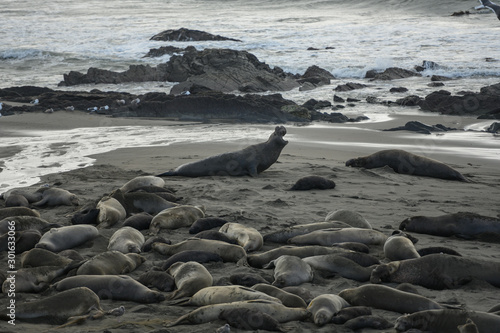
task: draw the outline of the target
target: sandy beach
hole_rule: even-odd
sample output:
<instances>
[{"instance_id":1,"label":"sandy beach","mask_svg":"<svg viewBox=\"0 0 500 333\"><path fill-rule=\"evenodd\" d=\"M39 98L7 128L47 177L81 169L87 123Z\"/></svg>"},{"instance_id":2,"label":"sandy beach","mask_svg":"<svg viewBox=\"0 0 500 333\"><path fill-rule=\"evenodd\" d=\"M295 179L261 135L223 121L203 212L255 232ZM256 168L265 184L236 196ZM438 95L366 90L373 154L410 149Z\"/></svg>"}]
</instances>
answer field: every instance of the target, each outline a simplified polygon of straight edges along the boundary
<instances>
[{"instance_id":1,"label":"sandy beach","mask_svg":"<svg viewBox=\"0 0 500 333\"><path fill-rule=\"evenodd\" d=\"M382 132L378 130L403 125L410 120L463 128L477 119L418 114L414 115L393 115L391 121L336 125L319 123L308 126L286 125L288 145L284 148L277 163L257 177L207 177L193 178L175 177L165 178L167 188L173 189L183 204L206 206L206 216L219 217L256 228L263 235L292 225L323 221L329 212L340 209L353 210L363 215L375 229L389 236L405 218L418 215L433 216L466 211L500 218L500 172L494 150L499 148L474 137L423 135L406 132ZM61 173L42 176L39 184L29 186L33 191L43 184L56 185L78 195L81 206L99 199L136 176L156 174L208 156L240 149L260 141L248 137L246 140L184 144L176 143L164 146L120 149L92 156L95 160L92 166ZM56 330L63 332L213 332L225 322L219 321L198 325L184 325L166 328L164 323L190 311L193 307L170 306L165 303L142 304L131 302L103 300L100 305L106 310L122 305L126 308L124 316L89 321L77 326ZM11 138L25 134L32 130L45 131L104 126L179 126L178 122L135 119L113 119L80 113L57 112L53 114L24 114L0 118L0 137ZM388 168L366 170L344 166L346 160L390 148L400 148L445 162L469 178L470 183L398 174ZM473 281L457 289L436 291L417 286L418 293L437 302L477 311L485 311L500 303L500 290L483 281ZM417 249L434 246L444 246L455 250L465 257L500 262L499 244L451 237L442 237L413 233L418 238ZM260 269L228 263L206 263L206 267L213 277L215 286L229 284L230 275L236 273L257 274L272 281L273 269ZM300 285L316 296L323 293L335 293L364 284L338 276L324 276L318 272L312 282ZM337 183L334 190L292 191L287 190L299 179L310 175L326 177ZM290 332L353 332L348 328L332 324L319 328L312 321L302 322L294 321L283 325ZM105 250L109 238L117 228L101 229L98 239L76 248L84 257L89 258ZM70 226L70 217L79 207L61 206L38 209L43 219ZM16 327L0 322L0 330L4 332L52 332L56 326L44 324L29 324L16 319ZM147 261L129 275L135 279L167 258L157 253L143 253ZM162 231L161 235L175 243L191 237L186 227L171 231ZM41 298L55 293L50 289L40 294L17 293L15 298L18 303ZM400 313L374 309L373 313L393 323ZM370 254L385 262L382 246L370 246ZM14 155L20 148L13 147L0 151L0 159ZM6 274L7 253L3 251L0 255L0 272ZM257 125L271 134L275 125ZM280 246L276 244L264 244L263 251ZM194 123L184 123L185 127L200 126ZM373 329L365 329L361 332L381 332ZM8 299L1 297L2 309ZM396 332L393 328L383 332Z\"/></svg>"}]
</instances>

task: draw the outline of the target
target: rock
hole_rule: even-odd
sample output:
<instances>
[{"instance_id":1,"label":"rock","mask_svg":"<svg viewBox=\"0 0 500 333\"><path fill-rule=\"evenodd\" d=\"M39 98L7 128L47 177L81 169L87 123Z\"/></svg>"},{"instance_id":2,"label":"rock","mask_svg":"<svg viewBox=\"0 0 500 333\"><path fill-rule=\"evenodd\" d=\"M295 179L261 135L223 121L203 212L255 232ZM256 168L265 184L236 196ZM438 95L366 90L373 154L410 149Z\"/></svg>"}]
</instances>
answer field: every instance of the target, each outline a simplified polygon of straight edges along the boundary
<instances>
[{"instance_id":1,"label":"rock","mask_svg":"<svg viewBox=\"0 0 500 333\"><path fill-rule=\"evenodd\" d=\"M375 78L375 76L379 73L375 70L370 70L368 71L367 71L365 75L365 79L371 79Z\"/></svg>"},{"instance_id":2,"label":"rock","mask_svg":"<svg viewBox=\"0 0 500 333\"><path fill-rule=\"evenodd\" d=\"M187 48L180 48L172 46L161 46L163 47L150 49L150 51L143 57L160 57L167 54L169 55L173 55L175 53L180 53L184 52L189 49Z\"/></svg>"},{"instance_id":3,"label":"rock","mask_svg":"<svg viewBox=\"0 0 500 333\"><path fill-rule=\"evenodd\" d=\"M450 92L443 90L434 92L426 96L427 97L418 104L423 111L438 112L445 114L462 115L485 115L493 111L497 110L500 103L500 83L482 88L479 93L466 93L462 96L452 96Z\"/></svg>"},{"instance_id":4,"label":"rock","mask_svg":"<svg viewBox=\"0 0 500 333\"><path fill-rule=\"evenodd\" d=\"M111 83L115 84L127 82L165 81L167 80L167 73L165 70L165 65L160 64L156 67L152 67L148 65L131 65L127 71L121 72L116 72L90 67L86 74L73 71L63 75L64 79L63 81L59 83L59 86L71 86L81 84L88 84L92 83L96 84L103 83Z\"/></svg>"},{"instance_id":5,"label":"rock","mask_svg":"<svg viewBox=\"0 0 500 333\"><path fill-rule=\"evenodd\" d=\"M424 60L422 64L422 65L414 67L417 72L421 72L425 70L433 70L440 69L443 67L438 64L434 62L430 61Z\"/></svg>"},{"instance_id":6,"label":"rock","mask_svg":"<svg viewBox=\"0 0 500 333\"><path fill-rule=\"evenodd\" d=\"M434 125L427 125L418 121L412 121L408 122L403 126L398 127L389 129L385 129L382 131L398 131L403 130L415 132L425 134L430 134L433 132L443 132L447 131L456 130L455 128L450 128L440 124Z\"/></svg>"},{"instance_id":7,"label":"rock","mask_svg":"<svg viewBox=\"0 0 500 333\"><path fill-rule=\"evenodd\" d=\"M500 108L499 108L485 114L478 117L478 119L500 119Z\"/></svg>"},{"instance_id":8,"label":"rock","mask_svg":"<svg viewBox=\"0 0 500 333\"><path fill-rule=\"evenodd\" d=\"M328 101L318 101L314 99L309 99L311 100L306 101L302 106L310 110L316 110L328 107L330 107L333 105Z\"/></svg>"},{"instance_id":9,"label":"rock","mask_svg":"<svg viewBox=\"0 0 500 333\"><path fill-rule=\"evenodd\" d=\"M324 85L330 84L330 80L335 78L330 72L326 70L314 65L315 66L310 66L298 81L298 82L302 84L306 82L313 84L315 88L316 87Z\"/></svg>"},{"instance_id":10,"label":"rock","mask_svg":"<svg viewBox=\"0 0 500 333\"><path fill-rule=\"evenodd\" d=\"M368 86L363 84L357 83L349 82L343 85L338 85L334 90L338 92L342 92L349 91L357 89L361 89L366 87Z\"/></svg>"},{"instance_id":11,"label":"rock","mask_svg":"<svg viewBox=\"0 0 500 333\"><path fill-rule=\"evenodd\" d=\"M336 103L344 103L345 101L344 99L336 95L333 96L333 101Z\"/></svg>"},{"instance_id":12,"label":"rock","mask_svg":"<svg viewBox=\"0 0 500 333\"><path fill-rule=\"evenodd\" d=\"M432 81L447 81L452 80L451 78L443 76L437 75L432 75L431 80Z\"/></svg>"},{"instance_id":13,"label":"rock","mask_svg":"<svg viewBox=\"0 0 500 333\"><path fill-rule=\"evenodd\" d=\"M401 99L397 99L395 103L402 106L418 106L422 99L421 97L414 95L409 95L411 96L407 96Z\"/></svg>"},{"instance_id":14,"label":"rock","mask_svg":"<svg viewBox=\"0 0 500 333\"><path fill-rule=\"evenodd\" d=\"M441 87L446 85L442 82L438 82L440 81L436 82L432 82L427 85L427 86L432 87Z\"/></svg>"},{"instance_id":15,"label":"rock","mask_svg":"<svg viewBox=\"0 0 500 333\"><path fill-rule=\"evenodd\" d=\"M14 101L21 103L28 103L33 100L32 96L37 96L43 94L43 93L52 91L51 89L43 87L31 86L20 86L18 87L12 87L0 89L0 97L5 100Z\"/></svg>"},{"instance_id":16,"label":"rock","mask_svg":"<svg viewBox=\"0 0 500 333\"><path fill-rule=\"evenodd\" d=\"M378 73L370 80L392 80L405 78L417 76L421 76L421 74L417 73L416 72L404 69L395 67L390 67L392 68L387 68L384 72L380 73Z\"/></svg>"},{"instance_id":17,"label":"rock","mask_svg":"<svg viewBox=\"0 0 500 333\"><path fill-rule=\"evenodd\" d=\"M500 132L500 124L499 122L495 122L491 124L486 131L490 133L494 133L495 134Z\"/></svg>"},{"instance_id":18,"label":"rock","mask_svg":"<svg viewBox=\"0 0 500 333\"><path fill-rule=\"evenodd\" d=\"M214 35L203 31L181 28L176 30L172 29L166 30L160 33L153 36L150 40L165 41L234 41L241 42L241 40L224 37L219 35Z\"/></svg>"},{"instance_id":19,"label":"rock","mask_svg":"<svg viewBox=\"0 0 500 333\"><path fill-rule=\"evenodd\" d=\"M407 88L403 87L394 87L390 89L390 92L393 93L398 93L407 92L408 90Z\"/></svg>"},{"instance_id":20,"label":"rock","mask_svg":"<svg viewBox=\"0 0 500 333\"><path fill-rule=\"evenodd\" d=\"M311 120L311 116L310 111L306 108L302 106L296 105L287 105L281 108L281 110L294 116L305 119L310 120Z\"/></svg>"},{"instance_id":21,"label":"rock","mask_svg":"<svg viewBox=\"0 0 500 333\"><path fill-rule=\"evenodd\" d=\"M468 11L456 11L458 12L454 12L449 16L459 16L468 15L471 13Z\"/></svg>"}]
</instances>

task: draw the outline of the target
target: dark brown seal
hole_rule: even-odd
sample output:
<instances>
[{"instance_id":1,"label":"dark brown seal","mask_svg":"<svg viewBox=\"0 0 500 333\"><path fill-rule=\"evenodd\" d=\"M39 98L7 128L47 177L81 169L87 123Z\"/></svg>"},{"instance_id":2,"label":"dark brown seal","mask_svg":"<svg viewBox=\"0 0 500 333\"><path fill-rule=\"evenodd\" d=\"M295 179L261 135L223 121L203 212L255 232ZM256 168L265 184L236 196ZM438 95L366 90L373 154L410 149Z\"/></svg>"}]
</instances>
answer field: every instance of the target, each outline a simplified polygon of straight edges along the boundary
<instances>
[{"instance_id":1,"label":"dark brown seal","mask_svg":"<svg viewBox=\"0 0 500 333\"><path fill-rule=\"evenodd\" d=\"M367 169L378 168L387 166L394 170L396 173L430 177L451 180L468 181L460 172L441 162L430 158L414 154L403 150L392 149L390 150L384 150L376 152L370 155L348 160L345 166L358 167L363 167Z\"/></svg>"},{"instance_id":2,"label":"dark brown seal","mask_svg":"<svg viewBox=\"0 0 500 333\"><path fill-rule=\"evenodd\" d=\"M329 189L335 189L335 183L331 180L323 177L317 176L308 176L300 179L289 189L292 190L307 190L318 189L322 190Z\"/></svg>"},{"instance_id":3,"label":"dark brown seal","mask_svg":"<svg viewBox=\"0 0 500 333\"><path fill-rule=\"evenodd\" d=\"M276 162L283 148L289 143L282 138L286 135L286 130L284 126L277 126L274 131L266 142L252 145L241 150L208 157L202 160L185 164L178 167L174 170L163 173L157 176L179 176L194 177L224 175L237 176L249 175L253 177L267 169Z\"/></svg>"}]
</instances>

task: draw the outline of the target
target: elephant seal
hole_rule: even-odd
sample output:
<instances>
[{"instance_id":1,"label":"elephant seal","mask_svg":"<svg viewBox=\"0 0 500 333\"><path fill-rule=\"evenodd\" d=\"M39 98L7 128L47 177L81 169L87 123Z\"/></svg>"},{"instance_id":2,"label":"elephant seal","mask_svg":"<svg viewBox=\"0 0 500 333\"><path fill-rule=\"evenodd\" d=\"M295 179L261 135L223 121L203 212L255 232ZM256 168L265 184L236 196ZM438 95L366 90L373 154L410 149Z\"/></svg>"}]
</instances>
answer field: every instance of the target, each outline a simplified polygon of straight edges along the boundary
<instances>
[{"instance_id":1,"label":"elephant seal","mask_svg":"<svg viewBox=\"0 0 500 333\"><path fill-rule=\"evenodd\" d=\"M278 287L293 286L312 281L313 277L313 272L310 266L300 258L295 256L284 255L272 261L267 265L263 268L274 268L274 279L273 285Z\"/></svg>"},{"instance_id":2,"label":"elephant seal","mask_svg":"<svg viewBox=\"0 0 500 333\"><path fill-rule=\"evenodd\" d=\"M268 284L272 282L272 278L258 274L254 273L243 272L245 273L239 273L231 274L229 280L231 284L235 285L239 285L248 287L252 287L257 284Z\"/></svg>"},{"instance_id":3,"label":"elephant seal","mask_svg":"<svg viewBox=\"0 0 500 333\"><path fill-rule=\"evenodd\" d=\"M211 286L200 289L187 300L182 301L174 304L179 305L202 306L214 304L226 303L249 300L260 299L268 300L277 303L281 303L280 299L271 296L266 293L248 287L236 285L231 285L227 286Z\"/></svg>"},{"instance_id":4,"label":"elephant seal","mask_svg":"<svg viewBox=\"0 0 500 333\"><path fill-rule=\"evenodd\" d=\"M73 225L82 224L98 224L97 220L99 213L99 209L96 208L96 204L95 203L91 203L86 205L72 216L71 218L71 222Z\"/></svg>"},{"instance_id":5,"label":"elephant seal","mask_svg":"<svg viewBox=\"0 0 500 333\"><path fill-rule=\"evenodd\" d=\"M335 228L330 229L325 229L314 231L304 235L296 236L290 239L287 243L299 245L314 245L331 246L336 243L349 242L357 242L369 245L377 245L384 244L387 238L387 236L382 233L372 229L356 228L345 228L341 229Z\"/></svg>"},{"instance_id":6,"label":"elephant seal","mask_svg":"<svg viewBox=\"0 0 500 333\"><path fill-rule=\"evenodd\" d=\"M372 229L371 225L359 212L343 209L333 211L329 212L325 218L325 221L340 221L346 223L352 227L359 228Z\"/></svg>"},{"instance_id":7,"label":"elephant seal","mask_svg":"<svg viewBox=\"0 0 500 333\"><path fill-rule=\"evenodd\" d=\"M426 310L398 317L396 320L394 328L398 331L407 331L413 328L423 331L440 332L458 332L458 326L466 324L467 320L471 319L481 333L497 333L500 326L500 316L484 312L463 310L459 309L445 309L443 310Z\"/></svg>"},{"instance_id":8,"label":"elephant seal","mask_svg":"<svg viewBox=\"0 0 500 333\"><path fill-rule=\"evenodd\" d=\"M195 261L199 263L203 263L212 261L217 262L223 261L222 260L221 256L215 253L206 251L192 250L187 250L172 255L164 262L162 266L162 270L167 270L169 267L178 262L182 262Z\"/></svg>"},{"instance_id":9,"label":"elephant seal","mask_svg":"<svg viewBox=\"0 0 500 333\"><path fill-rule=\"evenodd\" d=\"M38 243L35 247L44 249L55 252L58 252L76 247L86 242L94 239L100 234L96 227L89 225L72 225L58 228L53 228L51 229L43 235Z\"/></svg>"},{"instance_id":10,"label":"elephant seal","mask_svg":"<svg viewBox=\"0 0 500 333\"><path fill-rule=\"evenodd\" d=\"M132 192L130 193L124 193L123 196L124 202L124 206L126 210L128 215L137 213L144 212L155 215L163 210L174 207L178 206L178 204L173 202L168 201L158 195L154 193L140 192Z\"/></svg>"},{"instance_id":11,"label":"elephant seal","mask_svg":"<svg viewBox=\"0 0 500 333\"><path fill-rule=\"evenodd\" d=\"M385 329L392 328L394 325L384 318L379 316L371 315L364 315L351 319L344 323L344 326L354 331L360 330L364 328Z\"/></svg>"},{"instance_id":12,"label":"elephant seal","mask_svg":"<svg viewBox=\"0 0 500 333\"><path fill-rule=\"evenodd\" d=\"M58 291L62 291L80 287L87 287L96 293L100 299L121 300L142 303L157 303L165 300L165 296L158 292L152 290L127 275L78 275L76 276L68 277L54 284L53 287Z\"/></svg>"},{"instance_id":13,"label":"elephant seal","mask_svg":"<svg viewBox=\"0 0 500 333\"><path fill-rule=\"evenodd\" d=\"M167 273L162 271L151 271L144 273L136 280L147 287L152 287L156 288L161 291L169 292L175 289L175 281L173 277Z\"/></svg>"},{"instance_id":14,"label":"elephant seal","mask_svg":"<svg viewBox=\"0 0 500 333\"><path fill-rule=\"evenodd\" d=\"M307 306L306 302L300 297L275 286L270 285L265 283L257 283L250 288L264 293L280 300L282 304L288 307L306 308Z\"/></svg>"},{"instance_id":15,"label":"elephant seal","mask_svg":"<svg viewBox=\"0 0 500 333\"><path fill-rule=\"evenodd\" d=\"M351 159L346 162L346 166L355 167L362 167L367 169L378 168L387 166L394 170L396 173L430 177L448 180L468 181L461 173L447 165L439 161L402 150L395 149L379 151L367 156Z\"/></svg>"},{"instance_id":16,"label":"elephant seal","mask_svg":"<svg viewBox=\"0 0 500 333\"><path fill-rule=\"evenodd\" d=\"M235 239L231 238L225 233L220 232L215 230L206 230L201 232L194 235L193 237L203 239L208 239L217 240L229 243L230 244L238 244L238 243Z\"/></svg>"},{"instance_id":17,"label":"elephant seal","mask_svg":"<svg viewBox=\"0 0 500 333\"><path fill-rule=\"evenodd\" d=\"M333 181L323 177L317 176L308 176L299 179L289 190L296 191L301 191L317 189L323 190L330 189L334 189L336 185Z\"/></svg>"},{"instance_id":18,"label":"elephant seal","mask_svg":"<svg viewBox=\"0 0 500 333\"><path fill-rule=\"evenodd\" d=\"M152 236L154 237L150 237L144 242L143 246L142 244L141 252L150 252L152 249L152 245L156 242L158 243L171 244L171 241L164 238L165 237L159 236Z\"/></svg>"},{"instance_id":19,"label":"elephant seal","mask_svg":"<svg viewBox=\"0 0 500 333\"><path fill-rule=\"evenodd\" d=\"M365 267L362 266L350 259L339 255L322 255L309 257L301 259L311 267L317 270L324 271L331 273L337 274L345 278L352 279L361 282L369 281L372 270L375 266Z\"/></svg>"},{"instance_id":20,"label":"elephant seal","mask_svg":"<svg viewBox=\"0 0 500 333\"><path fill-rule=\"evenodd\" d=\"M195 177L224 175L235 176L240 176L249 175L253 177L266 170L277 161L282 150L289 142L283 139L286 134L286 130L284 126L277 126L274 131L266 142L252 145L241 150L208 157L202 160L185 164L180 166L173 170L163 173L157 176L176 176Z\"/></svg>"},{"instance_id":21,"label":"elephant seal","mask_svg":"<svg viewBox=\"0 0 500 333\"><path fill-rule=\"evenodd\" d=\"M144 187L152 186L162 188L165 186L165 182L162 178L153 176L146 175L148 176L139 176L132 179L127 182L122 186L121 185L120 190L124 193L126 193L134 191Z\"/></svg>"},{"instance_id":22,"label":"elephant seal","mask_svg":"<svg viewBox=\"0 0 500 333\"><path fill-rule=\"evenodd\" d=\"M52 324L63 324L71 317L88 314L91 310L96 309L101 312L99 297L89 288L82 287L65 291L30 302L17 302L15 312L15 318L21 321Z\"/></svg>"},{"instance_id":23,"label":"elephant seal","mask_svg":"<svg viewBox=\"0 0 500 333\"><path fill-rule=\"evenodd\" d=\"M351 307L344 308L337 312L333 317L331 322L338 325L342 325L343 324L349 320L357 317L371 315L372 311L371 307L361 306L349 306Z\"/></svg>"},{"instance_id":24,"label":"elephant seal","mask_svg":"<svg viewBox=\"0 0 500 333\"><path fill-rule=\"evenodd\" d=\"M131 227L125 226L115 231L109 240L108 251L115 250L124 253L140 253L143 245L145 241L143 234L138 230Z\"/></svg>"},{"instance_id":25,"label":"elephant seal","mask_svg":"<svg viewBox=\"0 0 500 333\"><path fill-rule=\"evenodd\" d=\"M458 329L460 333L479 333L478 329L474 322L469 318L468 318L465 324L461 325L458 325L457 328Z\"/></svg>"},{"instance_id":26,"label":"elephant seal","mask_svg":"<svg viewBox=\"0 0 500 333\"><path fill-rule=\"evenodd\" d=\"M203 231L215 228L219 228L223 226L224 224L228 223L228 221L224 219L215 217L205 217L197 220L192 224L189 230L190 235L191 234L196 234Z\"/></svg>"},{"instance_id":27,"label":"elephant seal","mask_svg":"<svg viewBox=\"0 0 500 333\"><path fill-rule=\"evenodd\" d=\"M45 249L39 248L34 248L28 251L27 251L21 255L21 267L26 268L30 267L51 266L65 266L73 262L73 260L55 253L51 251Z\"/></svg>"},{"instance_id":28,"label":"elephant seal","mask_svg":"<svg viewBox=\"0 0 500 333\"><path fill-rule=\"evenodd\" d=\"M80 266L77 271L77 275L119 275L126 274L133 271L145 261L145 258L138 254L132 253L124 254L118 251L106 251L95 256Z\"/></svg>"},{"instance_id":29,"label":"elephant seal","mask_svg":"<svg viewBox=\"0 0 500 333\"><path fill-rule=\"evenodd\" d=\"M326 222L321 222L304 224L296 225L283 229L264 235L263 238L265 242L283 243L287 243L288 240L293 237L306 234L318 230L332 228L347 228L351 226L346 223L338 221L328 221Z\"/></svg>"},{"instance_id":30,"label":"elephant seal","mask_svg":"<svg viewBox=\"0 0 500 333\"><path fill-rule=\"evenodd\" d=\"M48 188L43 190L42 195L42 199L39 201L32 204L35 206L58 206L62 205L75 206L79 206L79 201L78 197L74 194L66 190L58 188Z\"/></svg>"},{"instance_id":31,"label":"elephant seal","mask_svg":"<svg viewBox=\"0 0 500 333\"><path fill-rule=\"evenodd\" d=\"M0 208L0 220L2 220L8 217L21 216L27 216L40 217L40 213L38 211L25 207L8 207L6 208Z\"/></svg>"},{"instance_id":32,"label":"elephant seal","mask_svg":"<svg viewBox=\"0 0 500 333\"><path fill-rule=\"evenodd\" d=\"M439 253L444 254L459 256L463 256L461 254L454 250L446 247L441 247L437 246L439 247L431 247L419 249L417 252L421 257L426 255Z\"/></svg>"},{"instance_id":33,"label":"elephant seal","mask_svg":"<svg viewBox=\"0 0 500 333\"><path fill-rule=\"evenodd\" d=\"M413 242L408 238L406 234L400 231L394 231L392 235L388 238L384 244L383 249L385 257L392 261L403 260L408 259L419 258L420 256L415 247Z\"/></svg>"},{"instance_id":34,"label":"elephant seal","mask_svg":"<svg viewBox=\"0 0 500 333\"><path fill-rule=\"evenodd\" d=\"M34 230L45 231L51 228L60 227L60 224L51 223L41 218L33 216L15 216L6 218L0 221L0 234L8 233L6 232L11 231L14 226L14 231L19 231Z\"/></svg>"},{"instance_id":35,"label":"elephant seal","mask_svg":"<svg viewBox=\"0 0 500 333\"><path fill-rule=\"evenodd\" d=\"M237 308L235 309L231 309L223 310L220 314L218 318L225 321L232 327L244 330L254 330L277 331L281 331L280 324L277 320L272 317L261 311L256 309Z\"/></svg>"},{"instance_id":36,"label":"elephant seal","mask_svg":"<svg viewBox=\"0 0 500 333\"><path fill-rule=\"evenodd\" d=\"M116 199L112 197L106 196L101 199L96 205L96 209L99 209L99 213L97 219L98 224L98 228L108 228L114 225L119 222L124 221L126 217L126 211L122 204Z\"/></svg>"},{"instance_id":37,"label":"elephant seal","mask_svg":"<svg viewBox=\"0 0 500 333\"><path fill-rule=\"evenodd\" d=\"M400 283L409 283L422 286L431 289L451 289L456 288L469 282L473 279L483 280L491 284L496 287L500 287L500 262L490 261L475 259L471 259L443 254L432 254L419 258L396 261L380 265L373 269L370 279L371 283L391 282Z\"/></svg>"},{"instance_id":38,"label":"elephant seal","mask_svg":"<svg viewBox=\"0 0 500 333\"><path fill-rule=\"evenodd\" d=\"M292 246L288 245L286 246L281 246L277 248L264 252L256 254L252 254L247 257L248 263L251 266L257 268L261 268L273 260L278 258L283 255L289 255L296 256L300 258L303 258L316 255L331 254L336 254L347 253L351 251L340 248L314 245L312 246Z\"/></svg>"},{"instance_id":39,"label":"elephant seal","mask_svg":"<svg viewBox=\"0 0 500 333\"><path fill-rule=\"evenodd\" d=\"M42 193L38 191L32 192L27 190L23 188L15 188L10 190L9 190L1 194L0 197L3 197L4 200L7 201L11 195L20 195L26 198L30 204L41 200L42 198Z\"/></svg>"},{"instance_id":40,"label":"elephant seal","mask_svg":"<svg viewBox=\"0 0 500 333\"><path fill-rule=\"evenodd\" d=\"M458 236L464 238L479 238L483 235L492 235L499 239L500 237L500 219L492 217L483 216L475 213L467 212L460 212L458 213L442 215L434 217L418 216L408 218L401 222L399 229L407 231L440 236Z\"/></svg>"},{"instance_id":41,"label":"elephant seal","mask_svg":"<svg viewBox=\"0 0 500 333\"><path fill-rule=\"evenodd\" d=\"M180 205L178 206L166 209L158 213L152 220L150 226L150 234L155 235L162 229L177 229L183 227L190 227L196 220L205 216L205 207L203 206Z\"/></svg>"},{"instance_id":42,"label":"elephant seal","mask_svg":"<svg viewBox=\"0 0 500 333\"><path fill-rule=\"evenodd\" d=\"M312 314L314 323L318 326L323 326L328 323L331 322L334 315L344 308L350 306L350 304L340 296L333 294L323 294L314 298L309 304L307 308Z\"/></svg>"},{"instance_id":43,"label":"elephant seal","mask_svg":"<svg viewBox=\"0 0 500 333\"><path fill-rule=\"evenodd\" d=\"M217 319L222 311L232 309L253 309L261 311L267 314L281 323L292 321L307 319L310 315L309 310L302 308L289 308L279 303L265 300L251 300L249 301L241 301L229 303L216 304L199 307L191 312L180 317L175 321L167 323L168 327L184 324L200 324L210 322Z\"/></svg>"},{"instance_id":44,"label":"elephant seal","mask_svg":"<svg viewBox=\"0 0 500 333\"><path fill-rule=\"evenodd\" d=\"M424 310L435 309L442 309L442 306L435 302L422 296L402 291L397 289L382 285L366 284L356 288L345 289L340 292L339 296L346 300L350 304L356 306L368 306L373 308L403 313L412 313Z\"/></svg>"},{"instance_id":45,"label":"elephant seal","mask_svg":"<svg viewBox=\"0 0 500 333\"><path fill-rule=\"evenodd\" d=\"M218 231L227 234L231 238L237 241L238 244L244 248L246 252L256 251L260 250L263 245L263 238L259 231L252 227L250 227L237 223L227 223L221 227Z\"/></svg>"},{"instance_id":46,"label":"elephant seal","mask_svg":"<svg viewBox=\"0 0 500 333\"><path fill-rule=\"evenodd\" d=\"M153 248L155 251L161 254L170 256L177 253L188 250L203 251L214 253L220 256L224 262L237 262L242 259L246 259L246 251L240 246L226 243L221 241L191 238L184 241L171 245L159 243L154 243Z\"/></svg>"},{"instance_id":47,"label":"elephant seal","mask_svg":"<svg viewBox=\"0 0 500 333\"><path fill-rule=\"evenodd\" d=\"M141 230L145 230L150 228L151 220L152 222L153 216L150 214L145 212L141 212L143 213L134 214L126 219L123 223L122 226L126 226L134 228L140 231Z\"/></svg>"},{"instance_id":48,"label":"elephant seal","mask_svg":"<svg viewBox=\"0 0 500 333\"><path fill-rule=\"evenodd\" d=\"M174 279L177 289L170 295L169 299L172 300L184 297L190 297L200 290L206 287L212 286L213 282L212 274L201 264L193 261L183 263L179 262L172 265L167 271Z\"/></svg>"},{"instance_id":49,"label":"elephant seal","mask_svg":"<svg viewBox=\"0 0 500 333\"><path fill-rule=\"evenodd\" d=\"M15 231L13 236L15 240L15 254L20 254L26 251L33 249L40 239L42 235L39 230L32 229L21 231ZM8 251L10 246L12 249L11 242L11 236L8 232L0 236L0 251ZM13 231L9 232L12 234Z\"/></svg>"},{"instance_id":50,"label":"elephant seal","mask_svg":"<svg viewBox=\"0 0 500 333\"><path fill-rule=\"evenodd\" d=\"M9 196L8 197L5 201L5 207L29 207L29 201L23 195L19 194L13 194Z\"/></svg>"}]
</instances>

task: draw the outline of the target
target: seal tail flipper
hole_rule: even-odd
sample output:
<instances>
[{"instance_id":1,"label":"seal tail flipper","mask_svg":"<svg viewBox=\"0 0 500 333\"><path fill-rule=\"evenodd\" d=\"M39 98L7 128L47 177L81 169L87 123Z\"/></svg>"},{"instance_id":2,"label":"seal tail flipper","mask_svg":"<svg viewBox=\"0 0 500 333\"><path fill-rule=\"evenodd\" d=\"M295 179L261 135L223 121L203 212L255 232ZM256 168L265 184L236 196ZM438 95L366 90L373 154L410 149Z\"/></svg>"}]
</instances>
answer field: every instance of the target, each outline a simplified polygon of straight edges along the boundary
<instances>
[{"instance_id":1,"label":"seal tail flipper","mask_svg":"<svg viewBox=\"0 0 500 333\"><path fill-rule=\"evenodd\" d=\"M174 171L168 171L166 172L165 172L161 174L156 175L156 177L170 176L174 176L178 174Z\"/></svg>"}]
</instances>

